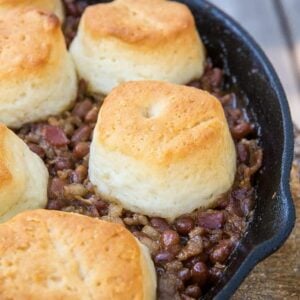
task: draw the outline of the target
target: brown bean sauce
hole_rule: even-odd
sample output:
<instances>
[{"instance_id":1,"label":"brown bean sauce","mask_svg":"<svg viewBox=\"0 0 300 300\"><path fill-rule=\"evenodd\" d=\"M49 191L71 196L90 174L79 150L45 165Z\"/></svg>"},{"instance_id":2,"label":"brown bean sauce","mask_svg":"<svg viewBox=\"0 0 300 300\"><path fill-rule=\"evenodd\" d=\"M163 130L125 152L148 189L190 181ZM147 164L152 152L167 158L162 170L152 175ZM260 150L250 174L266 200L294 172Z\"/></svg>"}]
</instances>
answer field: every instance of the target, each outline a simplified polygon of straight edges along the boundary
<instances>
[{"instance_id":1,"label":"brown bean sauce","mask_svg":"<svg viewBox=\"0 0 300 300\"><path fill-rule=\"evenodd\" d=\"M229 258L245 231L252 214L255 203L255 191L253 187L253 176L260 168L262 161L262 151L255 138L255 128L241 108L236 107L237 94L227 92L222 89L224 78L222 69L214 67L208 58L206 65L205 72L201 79L189 83L190 86L207 90L217 97L223 105L230 129L235 142L237 153L237 171L235 181L231 190L220 198L216 207L206 211L197 210L192 213L179 217L172 224L161 218L149 217L127 211L116 205L105 202L96 191L88 178L89 147L91 142L92 134L103 99L102 95L91 95L87 93L85 81L79 81L79 90L76 102L72 108L58 116L51 117L46 121L24 125L17 133L27 143L31 150L40 156L47 165L50 176L48 191L48 209L79 213L85 215L123 224L143 243L149 248L156 268L158 281L158 299L196 299L207 292L220 278L226 267ZM68 46L75 35L80 17L87 4L83 1L65 0L67 17L64 26L64 31Z\"/></svg>"}]
</instances>

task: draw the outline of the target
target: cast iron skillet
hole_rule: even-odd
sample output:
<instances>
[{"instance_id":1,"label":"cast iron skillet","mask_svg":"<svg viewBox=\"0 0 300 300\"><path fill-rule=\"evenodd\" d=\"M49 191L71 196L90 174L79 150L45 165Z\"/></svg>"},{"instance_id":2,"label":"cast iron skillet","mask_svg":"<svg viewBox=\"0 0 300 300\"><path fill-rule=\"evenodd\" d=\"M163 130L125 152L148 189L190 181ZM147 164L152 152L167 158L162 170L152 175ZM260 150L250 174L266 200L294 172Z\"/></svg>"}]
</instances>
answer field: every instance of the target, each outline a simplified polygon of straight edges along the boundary
<instances>
[{"instance_id":1,"label":"cast iron skillet","mask_svg":"<svg viewBox=\"0 0 300 300\"><path fill-rule=\"evenodd\" d=\"M207 295L203 299L228 299L234 292L257 263L278 249L287 238L293 227L295 219L295 212L289 188L289 178L293 155L293 129L287 100L280 82L273 68L264 53L249 35L232 19L213 5L204 0L182 0L178 1L187 4L194 14L199 32L206 46L208 54L213 60L215 65L223 67L228 75L228 80L244 92L246 99L244 104L251 118L257 125L258 136L264 151L263 167L256 179L257 201L253 220L250 224L247 233L234 253L221 281ZM89 1L90 3L105 2L111 1Z\"/></svg>"}]
</instances>

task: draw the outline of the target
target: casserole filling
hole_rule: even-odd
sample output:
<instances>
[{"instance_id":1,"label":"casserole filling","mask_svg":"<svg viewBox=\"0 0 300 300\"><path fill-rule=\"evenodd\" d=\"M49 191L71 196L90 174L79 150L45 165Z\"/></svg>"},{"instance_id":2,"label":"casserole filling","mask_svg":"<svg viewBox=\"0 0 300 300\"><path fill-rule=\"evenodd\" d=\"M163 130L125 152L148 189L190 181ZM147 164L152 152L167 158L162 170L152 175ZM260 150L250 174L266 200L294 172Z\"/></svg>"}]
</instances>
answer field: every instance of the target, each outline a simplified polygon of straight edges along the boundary
<instances>
[{"instance_id":1,"label":"casserole filling","mask_svg":"<svg viewBox=\"0 0 300 300\"><path fill-rule=\"evenodd\" d=\"M17 133L26 142L30 148L42 158L48 168L50 176L47 208L50 209L74 212L123 224L143 243L149 248L156 268L158 279L158 299L195 299L204 294L218 281L225 269L230 256L247 228L247 224L251 219L255 201L255 191L252 178L262 165L262 150L256 141L255 126L249 120L245 110L240 105L241 94L226 91L222 70L213 66L210 60L207 60L205 72L201 79L189 83L189 85L209 91L219 99L224 108L230 129L235 142L237 154L237 171L235 181L231 190L220 198L216 207L209 210L198 210L178 218L172 224L164 219L137 214L124 210L120 206L108 203L101 199L88 179L88 170L89 150L92 134L103 98L101 95L91 95L87 93L85 81L79 81L79 91L74 107L59 116L51 117L46 121L28 124L22 127ZM87 4L82 1L66 1L67 17L64 29L68 45L75 35L80 16Z\"/></svg>"}]
</instances>

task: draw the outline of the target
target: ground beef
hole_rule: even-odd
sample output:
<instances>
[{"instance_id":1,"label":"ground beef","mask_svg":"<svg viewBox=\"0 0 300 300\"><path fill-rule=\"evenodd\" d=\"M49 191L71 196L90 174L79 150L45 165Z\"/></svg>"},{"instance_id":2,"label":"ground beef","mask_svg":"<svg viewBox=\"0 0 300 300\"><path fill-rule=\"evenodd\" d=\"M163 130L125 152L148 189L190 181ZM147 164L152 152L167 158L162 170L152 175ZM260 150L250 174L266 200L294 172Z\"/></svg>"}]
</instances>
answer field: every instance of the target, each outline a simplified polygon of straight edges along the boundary
<instances>
[{"instance_id":1,"label":"ground beef","mask_svg":"<svg viewBox=\"0 0 300 300\"><path fill-rule=\"evenodd\" d=\"M28 145L30 149L40 156L47 165L50 176L48 191L48 209L79 213L85 215L119 223L125 226L143 243L149 248L156 268L158 279L158 299L196 299L207 292L218 280L222 275L231 254L244 233L252 214L255 203L255 190L253 186L253 176L259 169L262 163L262 151L255 138L255 126L249 122L245 110L239 107L239 97L237 93L223 91L223 71L219 68L214 67L208 58L206 65L205 73L200 80L193 81L189 85L198 88L205 89L217 97L223 105L231 132L235 142L237 153L237 171L235 181L231 190L220 197L215 208L204 211L198 210L186 215L179 217L172 223L157 217L149 217L128 211L117 205L107 203L102 199L88 179L88 171L89 149L93 131L103 99L102 95L90 95L86 89L85 81L79 81L79 92L74 106L59 116L50 117L47 121L28 124L22 127L17 133ZM65 0L67 16L64 28L66 38L68 45L75 35L80 15L86 6L84 1Z\"/></svg>"}]
</instances>

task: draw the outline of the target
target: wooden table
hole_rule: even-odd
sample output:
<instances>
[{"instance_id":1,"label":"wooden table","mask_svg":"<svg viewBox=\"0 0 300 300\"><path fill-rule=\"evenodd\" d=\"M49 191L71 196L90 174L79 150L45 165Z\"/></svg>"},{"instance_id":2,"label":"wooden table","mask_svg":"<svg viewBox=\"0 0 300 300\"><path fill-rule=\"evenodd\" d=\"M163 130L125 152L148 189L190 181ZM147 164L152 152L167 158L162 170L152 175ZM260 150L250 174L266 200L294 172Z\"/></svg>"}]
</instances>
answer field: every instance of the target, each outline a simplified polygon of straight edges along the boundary
<instances>
[{"instance_id":1,"label":"wooden table","mask_svg":"<svg viewBox=\"0 0 300 300\"><path fill-rule=\"evenodd\" d=\"M300 0L254 0L248 1L244 0L210 0L215 4L225 11L240 23L256 40L262 47L273 64L282 82L287 94L294 122L300 129ZM300 299L300 218L297 218L296 225L290 237L280 250L259 264L252 272L234 295L232 299L237 300L283 299L292 300ZM292 173L291 184L298 217L300 214L300 130L297 134L297 142L298 146L296 147L297 157Z\"/></svg>"}]
</instances>

